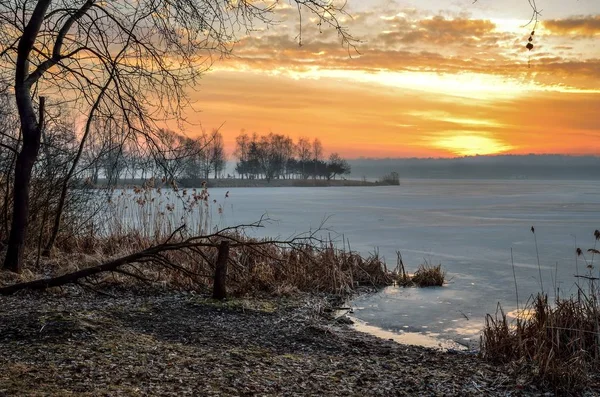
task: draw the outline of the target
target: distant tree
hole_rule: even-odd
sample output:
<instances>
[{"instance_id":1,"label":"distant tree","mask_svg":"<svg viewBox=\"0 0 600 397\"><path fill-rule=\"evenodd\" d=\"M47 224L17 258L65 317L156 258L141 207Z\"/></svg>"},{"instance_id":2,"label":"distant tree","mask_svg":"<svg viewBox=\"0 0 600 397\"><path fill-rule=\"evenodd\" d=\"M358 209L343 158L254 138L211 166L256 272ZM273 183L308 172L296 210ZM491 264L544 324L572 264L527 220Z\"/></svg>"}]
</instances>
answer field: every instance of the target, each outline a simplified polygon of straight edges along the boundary
<instances>
[{"instance_id":1,"label":"distant tree","mask_svg":"<svg viewBox=\"0 0 600 397\"><path fill-rule=\"evenodd\" d=\"M167 182L171 183L181 176L185 167L185 163L189 156L188 152L189 148L186 137L174 131L166 129L160 129L157 133L157 138L154 142L153 149L153 154L158 167L162 171L163 177Z\"/></svg>"},{"instance_id":2,"label":"distant tree","mask_svg":"<svg viewBox=\"0 0 600 397\"><path fill-rule=\"evenodd\" d=\"M185 142L186 150L190 155L184 160L183 173L183 177L195 180L204 178L206 174L204 172L206 153L205 141L202 135L193 139L188 137Z\"/></svg>"},{"instance_id":3,"label":"distant tree","mask_svg":"<svg viewBox=\"0 0 600 397\"><path fill-rule=\"evenodd\" d=\"M323 156L323 147L321 141L317 138L316 137L313 141L312 146L312 158L314 166L314 170L313 179L316 179L319 173L319 163L321 160Z\"/></svg>"},{"instance_id":4,"label":"distant tree","mask_svg":"<svg viewBox=\"0 0 600 397\"><path fill-rule=\"evenodd\" d=\"M249 173L253 179L260 177L262 170L260 159L262 155L262 151L260 145L258 136L254 133L250 142L248 160L246 166Z\"/></svg>"},{"instance_id":5,"label":"distant tree","mask_svg":"<svg viewBox=\"0 0 600 397\"><path fill-rule=\"evenodd\" d=\"M211 135L210 140L206 149L206 152L209 158L210 166L214 172L215 179L217 179L224 169L226 164L226 159L225 154L224 143L222 134L218 131L214 131Z\"/></svg>"},{"instance_id":6,"label":"distant tree","mask_svg":"<svg viewBox=\"0 0 600 397\"><path fill-rule=\"evenodd\" d=\"M331 179L331 178L335 179L337 175L345 175L351 173L351 167L348 162L340 157L338 153L332 153L329 158L329 162L327 164L327 179Z\"/></svg>"},{"instance_id":7,"label":"distant tree","mask_svg":"<svg viewBox=\"0 0 600 397\"><path fill-rule=\"evenodd\" d=\"M250 141L250 137L246 133L242 131L242 133L236 137L236 148L234 152L234 156L238 158L239 161L236 166L236 171L244 180L244 176L248 177L248 172L247 165L249 158Z\"/></svg>"},{"instance_id":8,"label":"distant tree","mask_svg":"<svg viewBox=\"0 0 600 397\"><path fill-rule=\"evenodd\" d=\"M280 160L277 154L276 149L273 143L273 134L269 134L268 136L262 136L258 142L256 154L262 173L267 181L269 181L277 175L281 166Z\"/></svg>"},{"instance_id":9,"label":"distant tree","mask_svg":"<svg viewBox=\"0 0 600 397\"><path fill-rule=\"evenodd\" d=\"M312 154L311 156L312 150L311 143L309 139L305 137L300 137L296 145L296 151L298 155L298 161L302 171L302 178L307 180L308 176L307 167L312 159Z\"/></svg>"},{"instance_id":10,"label":"distant tree","mask_svg":"<svg viewBox=\"0 0 600 397\"><path fill-rule=\"evenodd\" d=\"M393 185L400 185L399 174L396 172L389 172L391 173L385 175L382 177L382 181L384 184Z\"/></svg>"},{"instance_id":11,"label":"distant tree","mask_svg":"<svg viewBox=\"0 0 600 397\"><path fill-rule=\"evenodd\" d=\"M295 145L289 136L271 133L260 137L255 133L250 137L242 132L236 139L236 149L235 154L238 159L235 169L238 174L253 178L263 177L268 180L282 178L292 178L293 176L305 179L309 176L315 178L325 178L330 179L350 172L350 165L336 153L331 156L329 163L323 160L323 147L319 139L314 139L312 142L306 138L300 138Z\"/></svg>"}]
</instances>

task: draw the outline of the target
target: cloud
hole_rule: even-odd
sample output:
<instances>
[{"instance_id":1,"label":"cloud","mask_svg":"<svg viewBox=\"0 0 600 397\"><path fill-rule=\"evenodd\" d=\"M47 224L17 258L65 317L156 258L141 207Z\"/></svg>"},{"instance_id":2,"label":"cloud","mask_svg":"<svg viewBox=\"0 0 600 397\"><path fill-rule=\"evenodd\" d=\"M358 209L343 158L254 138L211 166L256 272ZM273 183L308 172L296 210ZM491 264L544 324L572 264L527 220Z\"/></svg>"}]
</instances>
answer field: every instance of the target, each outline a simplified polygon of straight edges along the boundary
<instances>
[{"instance_id":1,"label":"cloud","mask_svg":"<svg viewBox=\"0 0 600 397\"><path fill-rule=\"evenodd\" d=\"M547 20L543 21L543 27L552 34L563 35L568 35L582 37L591 37L600 35L600 15L590 15L588 16L581 16L562 19Z\"/></svg>"},{"instance_id":2,"label":"cloud","mask_svg":"<svg viewBox=\"0 0 600 397\"><path fill-rule=\"evenodd\" d=\"M348 22L349 29L361 40L356 49L343 47L335 31L307 23L302 28L302 46L299 45L298 27L288 23L291 16L287 15L282 20L282 24L271 29L258 32L241 40L234 50L234 55L216 68L262 71L266 73L291 73L296 78L302 78L302 72L312 76L319 70L348 70L369 73L386 72L421 72L451 74L484 74L520 80L528 86L539 84L544 89L555 88L559 90L596 88L600 86L600 52L589 51L561 36L543 35L535 38L535 51L527 52L524 46L526 39L523 35L499 28L497 23L486 19L473 19L466 15L433 15L407 8L388 15L377 15L372 12L357 13ZM549 25L574 26L574 19L549 21Z\"/></svg>"},{"instance_id":3,"label":"cloud","mask_svg":"<svg viewBox=\"0 0 600 397\"><path fill-rule=\"evenodd\" d=\"M409 44L448 45L476 45L484 40L488 44L490 41L489 35L495 31L495 24L488 20L474 20L461 18L455 19L447 19L442 16L436 16L432 18L415 21L401 20L397 19L392 21L396 30L383 32L379 34L378 38L386 45ZM495 43L499 39L499 35L494 35L491 41Z\"/></svg>"},{"instance_id":4,"label":"cloud","mask_svg":"<svg viewBox=\"0 0 600 397\"><path fill-rule=\"evenodd\" d=\"M440 48L431 47L427 50L421 49L376 47L367 45L359 49L360 55L344 49L338 42L327 40L314 40L301 47L289 35L271 35L249 39L235 51L236 56L226 62L219 64L217 68L252 70L268 73L293 73L295 78L302 78L302 73L306 73L313 77L320 70L325 77L328 70L336 70L359 71L367 73L394 72L420 72L450 74L478 74L503 77L522 81L526 85L539 84L541 89L583 89L600 87L600 58L582 59L571 57L562 50L554 55L551 50L541 53L532 52L529 59L526 53L520 52L515 55L499 52L475 52L464 55L456 54Z\"/></svg>"}]
</instances>

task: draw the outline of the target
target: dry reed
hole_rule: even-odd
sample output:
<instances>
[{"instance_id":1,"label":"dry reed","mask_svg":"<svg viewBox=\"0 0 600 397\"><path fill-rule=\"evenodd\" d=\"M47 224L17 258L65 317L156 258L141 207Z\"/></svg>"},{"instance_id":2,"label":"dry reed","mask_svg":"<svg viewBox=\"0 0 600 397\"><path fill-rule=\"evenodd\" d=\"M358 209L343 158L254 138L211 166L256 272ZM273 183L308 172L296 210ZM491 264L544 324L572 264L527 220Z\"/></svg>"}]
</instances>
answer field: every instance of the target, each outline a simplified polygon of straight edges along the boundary
<instances>
[{"instance_id":1,"label":"dry reed","mask_svg":"<svg viewBox=\"0 0 600 397\"><path fill-rule=\"evenodd\" d=\"M401 286L408 287L413 286L422 287L443 286L446 278L446 272L442 269L441 264L434 266L426 262L420 265L415 273L411 275L406 272L401 253L397 250L397 264L396 268L392 273L395 283Z\"/></svg>"},{"instance_id":2,"label":"dry reed","mask_svg":"<svg viewBox=\"0 0 600 397\"><path fill-rule=\"evenodd\" d=\"M313 236L288 244L249 237L243 229L235 229L204 240L209 246L173 251L163 254L164 259L176 267L162 266L158 263L141 263L124 266L120 272L108 273L90 280L95 288L105 285L127 286L131 283L148 283L173 288L203 291L211 288L216 256L216 246L220 239L229 239L239 245L230 252L227 283L229 293L233 295L265 294L282 295L300 291L347 294L360 285L382 286L391 284L393 280L382 259L376 254L364 256L350 250L336 248L332 243ZM106 199L104 209L81 229L63 228L51 259L34 260L35 252L30 250L28 269L39 275L51 276L63 273L75 262L79 268L97 265L112 258L123 256L160 244L184 224L183 232L177 234L171 242L183 241L186 237L212 235L219 227L228 195L218 201L212 197L204 185L201 189L155 188L152 179L142 187L127 189L107 189L99 192L99 200Z\"/></svg>"},{"instance_id":3,"label":"dry reed","mask_svg":"<svg viewBox=\"0 0 600 397\"><path fill-rule=\"evenodd\" d=\"M487 315L481 339L481 353L484 358L498 363L512 363L521 377L527 376L531 382L545 385L553 388L558 395L578 395L585 388L599 378L600 358L600 295L597 285L598 278L592 275L593 265L586 260L589 272L587 276L577 276L587 282L587 287L582 287L577 283L577 294L567 298L560 298L558 291L553 302L549 301L547 294L541 293L529 300L518 313L516 320L510 321L499 305L495 316ZM583 250L577 249L578 256L583 256ZM595 237L600 240L600 232ZM595 248L587 251L594 253Z\"/></svg>"}]
</instances>

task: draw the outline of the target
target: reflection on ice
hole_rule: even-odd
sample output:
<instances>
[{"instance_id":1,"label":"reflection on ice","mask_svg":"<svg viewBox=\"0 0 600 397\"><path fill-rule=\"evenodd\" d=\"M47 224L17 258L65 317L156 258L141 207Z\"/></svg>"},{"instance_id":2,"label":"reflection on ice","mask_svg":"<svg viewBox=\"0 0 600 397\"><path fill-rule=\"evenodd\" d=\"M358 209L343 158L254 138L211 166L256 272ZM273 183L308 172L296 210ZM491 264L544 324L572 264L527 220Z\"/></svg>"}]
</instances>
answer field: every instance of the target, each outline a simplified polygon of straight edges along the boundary
<instances>
[{"instance_id":1,"label":"reflection on ice","mask_svg":"<svg viewBox=\"0 0 600 397\"><path fill-rule=\"evenodd\" d=\"M533 314L534 314L534 310L530 309L517 309L519 310L515 310L507 312L506 314L508 318L516 319L520 319L524 320L532 318Z\"/></svg>"},{"instance_id":2,"label":"reflection on ice","mask_svg":"<svg viewBox=\"0 0 600 397\"><path fill-rule=\"evenodd\" d=\"M450 340L444 340L439 338L439 334L433 333L422 333L401 331L399 332L395 332L383 329L366 323L356 318L351 318L354 322L354 327L357 331L367 333L383 339L388 339L403 344L414 345L431 348L459 350L467 350L465 346ZM427 328L425 325L423 328Z\"/></svg>"}]
</instances>

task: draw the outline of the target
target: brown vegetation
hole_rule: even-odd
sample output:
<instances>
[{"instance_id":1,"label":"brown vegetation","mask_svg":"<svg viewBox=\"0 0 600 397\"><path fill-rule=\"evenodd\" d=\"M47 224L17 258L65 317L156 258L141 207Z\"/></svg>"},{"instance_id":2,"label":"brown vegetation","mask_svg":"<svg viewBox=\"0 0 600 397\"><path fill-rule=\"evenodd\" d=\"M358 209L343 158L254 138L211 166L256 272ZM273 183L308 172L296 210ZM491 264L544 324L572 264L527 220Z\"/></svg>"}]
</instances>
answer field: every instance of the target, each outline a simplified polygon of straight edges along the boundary
<instances>
[{"instance_id":1,"label":"brown vegetation","mask_svg":"<svg viewBox=\"0 0 600 397\"><path fill-rule=\"evenodd\" d=\"M127 191L109 190L106 198L98 197L99 201L106 201L102 212L84 228L77 230L70 228L63 229L51 258L40 258L39 250L29 250L26 257L28 271L22 276L4 277L4 287L0 293L13 293L19 288L37 289L72 283L97 290L106 285L138 283L157 284L173 288L207 292L213 284L218 245L223 241L229 241L231 247L227 268L227 291L234 296L264 294L279 295L302 291L345 295L362 285L380 286L392 284L392 278L381 259L375 254L365 258L356 252L336 248L332 242L322 240L318 231L308 234L301 234L286 240L256 239L247 234L251 229L264 226L269 220L263 220L254 224L223 228L212 232L212 211L216 206L219 214L223 213L223 204L214 199L210 201L208 189L153 188L150 184ZM6 288L16 282L30 282L25 286ZM183 219L187 221L186 225L177 226Z\"/></svg>"},{"instance_id":2,"label":"brown vegetation","mask_svg":"<svg viewBox=\"0 0 600 397\"><path fill-rule=\"evenodd\" d=\"M560 395L571 394L577 395L592 382L600 379L600 296L600 291L597 284L598 278L592 275L593 259L589 262L586 260L589 275L577 276L588 284L585 288L577 285L577 294L568 298L561 298L556 289L554 302L549 301L548 295L543 292L530 300L518 311L515 321L510 321L500 306L494 316L488 314L481 340L481 353L484 358L499 363L513 363L517 373L533 382L550 386ZM600 237L600 233L595 232L596 242ZM577 249L579 256L583 255L583 250ZM597 249L587 250L594 255Z\"/></svg>"},{"instance_id":3,"label":"brown vegetation","mask_svg":"<svg viewBox=\"0 0 600 397\"><path fill-rule=\"evenodd\" d=\"M400 252L397 252L397 265L392 274L394 278L394 282L399 285L407 287L410 286L424 287L443 286L446 278L446 272L442 269L441 264L434 266L426 262L420 265L415 273L411 275L406 272Z\"/></svg>"},{"instance_id":4,"label":"brown vegetation","mask_svg":"<svg viewBox=\"0 0 600 397\"><path fill-rule=\"evenodd\" d=\"M216 242L227 238L233 242L229 258L227 281L227 291L234 296L269 294L267 295L285 295L296 292L318 292L345 295L362 285L381 286L391 284L392 280L385 268L385 264L375 255L364 258L357 253L340 250L326 244L318 245L307 240L281 242L255 239L239 234L219 234L199 239L197 245L187 246L175 250L136 257L133 261L116 263L118 259L111 259L106 263L118 265L85 275L87 282L81 286L95 289L114 284L127 285L143 283L167 286L171 288L206 292L212 287L216 257ZM52 277L97 266L102 261L100 252L110 252L115 241L113 237L95 242L94 247L82 242L81 247L91 247L92 251L63 256L52 261L43 261L34 273ZM127 241L132 248L146 245L140 237L131 235L120 238L120 242ZM12 277L10 281L28 281L37 277L28 272L22 278ZM78 264L73 267L72 262L76 257Z\"/></svg>"},{"instance_id":5,"label":"brown vegetation","mask_svg":"<svg viewBox=\"0 0 600 397\"><path fill-rule=\"evenodd\" d=\"M581 293L578 298L558 299L553 304L549 304L547 295L538 295L523 311L524 316L511 323L500 307L495 316L487 315L481 342L481 350L483 357L498 363L515 363L520 373L528 376L536 383L548 384L561 394L578 392L587 386L590 376L596 376L600 357L600 345L598 339L598 323L600 319L597 302Z\"/></svg>"},{"instance_id":6,"label":"brown vegetation","mask_svg":"<svg viewBox=\"0 0 600 397\"><path fill-rule=\"evenodd\" d=\"M443 286L445 279L446 272L441 268L441 264L435 266L431 265L427 264L421 264L413 276L411 281L420 287Z\"/></svg>"}]
</instances>

